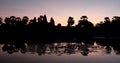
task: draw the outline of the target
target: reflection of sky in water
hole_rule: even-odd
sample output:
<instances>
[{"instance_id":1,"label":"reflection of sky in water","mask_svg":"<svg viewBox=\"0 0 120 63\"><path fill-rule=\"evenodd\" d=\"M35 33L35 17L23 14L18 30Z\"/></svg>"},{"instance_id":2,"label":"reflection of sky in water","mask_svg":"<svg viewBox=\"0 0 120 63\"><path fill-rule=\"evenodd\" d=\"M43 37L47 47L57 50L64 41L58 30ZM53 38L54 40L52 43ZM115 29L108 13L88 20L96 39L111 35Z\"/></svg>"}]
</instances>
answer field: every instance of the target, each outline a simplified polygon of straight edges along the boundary
<instances>
[{"instance_id":1,"label":"reflection of sky in water","mask_svg":"<svg viewBox=\"0 0 120 63\"><path fill-rule=\"evenodd\" d=\"M95 41L94 45L88 44L71 43L59 43L49 44L45 44L45 50L46 50L44 55L39 56L36 51L38 51L36 50L40 48L37 48L38 44L31 45L27 45L27 52L24 54L23 55L20 51L18 52L14 52L13 54L9 54L6 52L2 52L2 49L3 45L0 45L0 63L89 63L87 62L92 63L116 63L120 62L119 57L120 59L120 56L115 54L112 47L111 46L112 50L111 54L107 54L106 51L106 46L102 46L98 45ZM73 48L75 52L76 53L70 54L68 54L64 52L62 52L62 51L66 50L63 48L67 48L65 47L69 45L68 44L71 46L73 46L74 44L74 48ZM86 49L86 47L89 49L89 53L88 56L83 56L81 53L82 50L85 49ZM61 51L61 53L60 57L58 54L60 54L60 53L56 52L58 53L55 53L56 49L55 51L54 47L58 47L59 49L57 50ZM51 54L49 54L50 50L49 52L50 48L48 48L52 46L50 45L55 46L51 48L53 48L53 50ZM76 47L76 45L80 47L82 48L80 48ZM83 47L83 45L87 45L87 46ZM71 48L73 47L69 47ZM31 47L33 48L30 48ZM32 51L34 52L31 52Z\"/></svg>"}]
</instances>

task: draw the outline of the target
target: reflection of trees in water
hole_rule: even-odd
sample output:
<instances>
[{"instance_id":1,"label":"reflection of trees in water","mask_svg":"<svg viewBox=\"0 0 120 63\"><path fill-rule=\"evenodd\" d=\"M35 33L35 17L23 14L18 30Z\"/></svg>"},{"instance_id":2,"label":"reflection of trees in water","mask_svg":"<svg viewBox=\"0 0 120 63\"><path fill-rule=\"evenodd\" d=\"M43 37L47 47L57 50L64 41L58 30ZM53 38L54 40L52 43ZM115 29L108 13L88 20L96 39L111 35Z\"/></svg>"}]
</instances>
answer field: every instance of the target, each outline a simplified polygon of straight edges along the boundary
<instances>
[{"instance_id":1,"label":"reflection of trees in water","mask_svg":"<svg viewBox=\"0 0 120 63\"><path fill-rule=\"evenodd\" d=\"M19 52L19 51L24 54L27 52L26 47L24 44L4 44L4 46L2 48L3 52L7 52L6 51L10 54L17 52Z\"/></svg>"},{"instance_id":2,"label":"reflection of trees in water","mask_svg":"<svg viewBox=\"0 0 120 63\"><path fill-rule=\"evenodd\" d=\"M4 44L4 46L2 48L3 52L8 52L10 54L17 52L20 52L24 54L27 53L35 54L36 53L41 56L42 55L51 55L51 54L60 56L64 54L71 55L71 54L75 54L79 53L83 55L84 56L88 56L90 54L111 54L113 48L115 50L113 51L117 54L120 54L120 50L119 52L120 47L112 45L108 46L110 45L104 45L102 46L96 42L93 43L95 44L88 44L83 42L77 43L72 43L62 42L60 43L56 43L42 44L27 44L27 45L23 43L21 44Z\"/></svg>"},{"instance_id":3,"label":"reflection of trees in water","mask_svg":"<svg viewBox=\"0 0 120 63\"><path fill-rule=\"evenodd\" d=\"M120 55L120 46L119 41L115 42L113 43L115 44L112 44L115 54Z\"/></svg>"}]
</instances>

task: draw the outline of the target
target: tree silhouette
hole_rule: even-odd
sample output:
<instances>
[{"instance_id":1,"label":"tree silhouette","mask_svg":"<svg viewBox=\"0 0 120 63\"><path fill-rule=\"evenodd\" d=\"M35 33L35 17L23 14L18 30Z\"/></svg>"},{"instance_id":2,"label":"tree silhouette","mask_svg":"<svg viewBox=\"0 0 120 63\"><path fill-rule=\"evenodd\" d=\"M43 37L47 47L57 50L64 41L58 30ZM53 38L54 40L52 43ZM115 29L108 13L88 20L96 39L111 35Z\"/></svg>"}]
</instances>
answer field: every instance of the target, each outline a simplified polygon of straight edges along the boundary
<instances>
[{"instance_id":1,"label":"tree silhouette","mask_svg":"<svg viewBox=\"0 0 120 63\"><path fill-rule=\"evenodd\" d=\"M1 16L0 19L0 25L4 24L3 23Z\"/></svg>"},{"instance_id":2,"label":"tree silhouette","mask_svg":"<svg viewBox=\"0 0 120 63\"><path fill-rule=\"evenodd\" d=\"M86 21L87 21L88 17L87 16L83 16L82 15L81 20Z\"/></svg>"},{"instance_id":3,"label":"tree silhouette","mask_svg":"<svg viewBox=\"0 0 120 63\"><path fill-rule=\"evenodd\" d=\"M74 23L73 17L69 17L67 26L72 26Z\"/></svg>"},{"instance_id":4,"label":"tree silhouette","mask_svg":"<svg viewBox=\"0 0 120 63\"><path fill-rule=\"evenodd\" d=\"M49 23L47 21L47 18L45 14L43 17L43 23L45 24Z\"/></svg>"},{"instance_id":5,"label":"tree silhouette","mask_svg":"<svg viewBox=\"0 0 120 63\"><path fill-rule=\"evenodd\" d=\"M52 18L51 16L50 23L49 22L50 26L55 26L55 22L53 18L53 16Z\"/></svg>"},{"instance_id":6,"label":"tree silhouette","mask_svg":"<svg viewBox=\"0 0 120 63\"><path fill-rule=\"evenodd\" d=\"M34 23L38 22L37 21L36 17L34 17Z\"/></svg>"},{"instance_id":7,"label":"tree silhouette","mask_svg":"<svg viewBox=\"0 0 120 63\"><path fill-rule=\"evenodd\" d=\"M29 20L31 21L29 22L33 24L37 23L37 20L35 16L34 19Z\"/></svg>"},{"instance_id":8,"label":"tree silhouette","mask_svg":"<svg viewBox=\"0 0 120 63\"><path fill-rule=\"evenodd\" d=\"M16 20L16 17L14 16L10 16L10 22L11 24L15 24Z\"/></svg>"},{"instance_id":9,"label":"tree silhouette","mask_svg":"<svg viewBox=\"0 0 120 63\"><path fill-rule=\"evenodd\" d=\"M104 19L105 21L103 22L107 23L110 23L110 18L109 17L105 17Z\"/></svg>"},{"instance_id":10,"label":"tree silhouette","mask_svg":"<svg viewBox=\"0 0 120 63\"><path fill-rule=\"evenodd\" d=\"M24 16L22 20L23 24L25 24L26 25L29 20L30 19L26 16Z\"/></svg>"},{"instance_id":11,"label":"tree silhouette","mask_svg":"<svg viewBox=\"0 0 120 63\"><path fill-rule=\"evenodd\" d=\"M19 22L21 21L21 18L20 17L16 17L16 21Z\"/></svg>"},{"instance_id":12,"label":"tree silhouette","mask_svg":"<svg viewBox=\"0 0 120 63\"><path fill-rule=\"evenodd\" d=\"M5 24L10 24L10 18L6 17L5 20Z\"/></svg>"},{"instance_id":13,"label":"tree silhouette","mask_svg":"<svg viewBox=\"0 0 120 63\"><path fill-rule=\"evenodd\" d=\"M90 21L86 20L89 18L87 16L83 16L82 15L81 20L80 19L78 25L82 28L89 28L93 27L93 25Z\"/></svg>"},{"instance_id":14,"label":"tree silhouette","mask_svg":"<svg viewBox=\"0 0 120 63\"><path fill-rule=\"evenodd\" d=\"M43 17L42 14L39 18L38 16L38 23L43 21Z\"/></svg>"},{"instance_id":15,"label":"tree silhouette","mask_svg":"<svg viewBox=\"0 0 120 63\"><path fill-rule=\"evenodd\" d=\"M56 25L59 27L61 27L61 24L59 23Z\"/></svg>"},{"instance_id":16,"label":"tree silhouette","mask_svg":"<svg viewBox=\"0 0 120 63\"><path fill-rule=\"evenodd\" d=\"M75 27L77 28L76 31L77 33L75 34L79 37L82 36L83 38L92 36L93 34L93 28L94 28L93 24L89 21L88 22L88 17L86 16L82 16L80 19L82 20L79 20L79 22L77 26Z\"/></svg>"}]
</instances>

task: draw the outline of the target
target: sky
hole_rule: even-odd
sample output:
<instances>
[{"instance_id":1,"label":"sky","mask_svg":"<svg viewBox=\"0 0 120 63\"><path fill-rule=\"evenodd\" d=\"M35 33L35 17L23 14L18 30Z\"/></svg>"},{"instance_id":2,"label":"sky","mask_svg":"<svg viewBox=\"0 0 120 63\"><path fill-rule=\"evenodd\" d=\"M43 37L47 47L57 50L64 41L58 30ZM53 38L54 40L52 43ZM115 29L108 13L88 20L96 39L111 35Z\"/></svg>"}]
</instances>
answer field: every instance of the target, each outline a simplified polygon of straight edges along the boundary
<instances>
[{"instance_id":1,"label":"sky","mask_svg":"<svg viewBox=\"0 0 120 63\"><path fill-rule=\"evenodd\" d=\"M38 16L46 14L48 18L48 22L52 16L53 17L55 21L56 26L59 22L60 23L64 26L68 25L67 24L67 21L70 15L71 16L74 18L75 22L76 25L80 19L81 16L85 15L87 16L89 21L95 24L100 22L104 20L104 17L108 17L112 18L114 16L120 16L120 3L119 5L120 0L0 0L0 17L2 17L4 19L6 17L14 16L19 17L27 16L31 19L35 17L40 17Z\"/></svg>"}]
</instances>

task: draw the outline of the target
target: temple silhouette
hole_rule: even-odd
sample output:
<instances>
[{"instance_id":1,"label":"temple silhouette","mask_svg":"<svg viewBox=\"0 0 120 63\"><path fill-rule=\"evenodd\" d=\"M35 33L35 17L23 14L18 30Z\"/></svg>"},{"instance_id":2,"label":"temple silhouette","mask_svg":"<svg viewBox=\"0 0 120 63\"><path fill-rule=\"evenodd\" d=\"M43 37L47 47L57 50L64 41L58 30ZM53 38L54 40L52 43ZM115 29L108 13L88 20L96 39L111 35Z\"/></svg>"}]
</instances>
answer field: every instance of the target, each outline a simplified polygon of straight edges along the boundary
<instances>
[{"instance_id":1,"label":"temple silhouette","mask_svg":"<svg viewBox=\"0 0 120 63\"><path fill-rule=\"evenodd\" d=\"M111 21L109 17L105 17L104 20L99 23L97 23L94 27L93 23L92 23L89 21L87 16L81 16L79 21L77 25L73 26L74 22L74 18L73 17L69 17L67 23L68 23L67 26L61 26L61 24L55 25L55 22L52 16L49 23L46 15L42 16L41 14L40 17L36 18L35 16L34 18L29 20L30 19L26 16L25 16L21 19L22 18L13 16L7 17L3 20L4 19L0 18L0 41L18 41L16 40L25 41L44 41L49 40L47 41L53 40L57 41L62 40L70 40L87 39L92 38L101 39L99 38L106 39L119 39L120 37L120 17L118 16L114 16Z\"/></svg>"}]
</instances>

